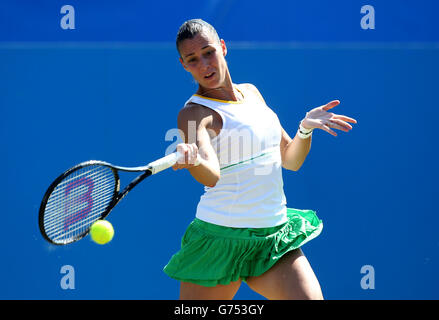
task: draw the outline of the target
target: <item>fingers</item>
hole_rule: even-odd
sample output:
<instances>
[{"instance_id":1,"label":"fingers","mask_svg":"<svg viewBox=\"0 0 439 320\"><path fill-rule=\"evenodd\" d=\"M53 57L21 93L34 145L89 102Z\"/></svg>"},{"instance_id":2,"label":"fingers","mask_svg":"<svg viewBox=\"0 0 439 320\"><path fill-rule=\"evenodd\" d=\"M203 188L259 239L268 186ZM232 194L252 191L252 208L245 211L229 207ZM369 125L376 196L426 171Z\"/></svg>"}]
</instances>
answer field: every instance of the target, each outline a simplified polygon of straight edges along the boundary
<instances>
[{"instance_id":1,"label":"fingers","mask_svg":"<svg viewBox=\"0 0 439 320\"><path fill-rule=\"evenodd\" d=\"M335 115L331 118L336 119L337 119L352 123L356 123L358 122L354 119L343 115Z\"/></svg>"},{"instance_id":2,"label":"fingers","mask_svg":"<svg viewBox=\"0 0 439 320\"><path fill-rule=\"evenodd\" d=\"M340 100L333 100L325 105L315 108L310 111L306 113L306 116L302 123L305 125L305 128L318 128L323 130L329 133L334 136L337 136L337 133L333 129L340 130L346 132L350 131L353 127L349 123L355 124L358 122L354 119L343 115L338 115L327 111L340 104Z\"/></svg>"},{"instance_id":3,"label":"fingers","mask_svg":"<svg viewBox=\"0 0 439 320\"><path fill-rule=\"evenodd\" d=\"M195 143L189 144L182 143L177 145L177 152L182 153L182 157L176 161L178 162L171 167L175 170L187 168L190 168L196 165L198 156L198 148L196 144Z\"/></svg>"},{"instance_id":4,"label":"fingers","mask_svg":"<svg viewBox=\"0 0 439 320\"><path fill-rule=\"evenodd\" d=\"M337 129L347 132L350 130L352 130L352 126L346 122L338 119L330 119L329 122L331 127ZM332 127L331 125L332 123Z\"/></svg>"},{"instance_id":5,"label":"fingers","mask_svg":"<svg viewBox=\"0 0 439 320\"><path fill-rule=\"evenodd\" d=\"M328 111L328 110L333 108L339 104L340 104L340 101L338 100L334 100L330 102L324 106L323 105L323 110Z\"/></svg>"},{"instance_id":6,"label":"fingers","mask_svg":"<svg viewBox=\"0 0 439 320\"><path fill-rule=\"evenodd\" d=\"M346 132L350 132L348 131L352 130L352 126L349 124L341 120L337 119L330 119L322 123L320 128L326 131L332 135L337 136L336 132L330 129L337 129Z\"/></svg>"},{"instance_id":7,"label":"fingers","mask_svg":"<svg viewBox=\"0 0 439 320\"><path fill-rule=\"evenodd\" d=\"M322 126L320 128L325 131L329 133L334 136L337 136L337 133L330 129L331 128L327 125L322 124Z\"/></svg>"},{"instance_id":8,"label":"fingers","mask_svg":"<svg viewBox=\"0 0 439 320\"><path fill-rule=\"evenodd\" d=\"M331 128L340 130L346 132L350 130L352 130L352 126L348 123L352 123L356 124L357 122L354 118L348 117L347 116L330 113L330 119L329 119L324 123L323 123L321 128L329 133L334 136L338 136L337 135ZM340 104L340 100L333 100L321 108L325 111L327 111L331 109Z\"/></svg>"},{"instance_id":9,"label":"fingers","mask_svg":"<svg viewBox=\"0 0 439 320\"><path fill-rule=\"evenodd\" d=\"M343 115L331 114L333 119L343 120L343 121L352 123L356 123L358 122L354 119ZM326 111L330 110L331 109L340 104L340 101L338 100L334 100L328 103L329 104L324 105L322 109Z\"/></svg>"}]
</instances>

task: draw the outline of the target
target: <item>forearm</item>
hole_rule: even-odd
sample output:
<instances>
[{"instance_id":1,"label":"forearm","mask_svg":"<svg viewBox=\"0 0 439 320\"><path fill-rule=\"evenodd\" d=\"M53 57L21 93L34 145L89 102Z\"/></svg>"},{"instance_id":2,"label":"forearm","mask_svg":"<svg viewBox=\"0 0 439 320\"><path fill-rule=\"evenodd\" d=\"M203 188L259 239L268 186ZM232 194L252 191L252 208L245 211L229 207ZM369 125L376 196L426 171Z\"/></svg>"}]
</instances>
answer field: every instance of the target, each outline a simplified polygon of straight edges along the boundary
<instances>
[{"instance_id":1,"label":"forearm","mask_svg":"<svg viewBox=\"0 0 439 320\"><path fill-rule=\"evenodd\" d=\"M305 139L300 138L297 134L285 147L282 154L282 165L285 169L295 171L299 170L306 158L311 148L312 137Z\"/></svg>"},{"instance_id":2,"label":"forearm","mask_svg":"<svg viewBox=\"0 0 439 320\"><path fill-rule=\"evenodd\" d=\"M210 187L214 187L218 181L220 177L220 170L219 165L217 160L213 159L211 154L210 157L206 154L200 153L199 160L200 158L200 164L197 166L189 168L188 169L191 175L200 183L206 186Z\"/></svg>"}]
</instances>

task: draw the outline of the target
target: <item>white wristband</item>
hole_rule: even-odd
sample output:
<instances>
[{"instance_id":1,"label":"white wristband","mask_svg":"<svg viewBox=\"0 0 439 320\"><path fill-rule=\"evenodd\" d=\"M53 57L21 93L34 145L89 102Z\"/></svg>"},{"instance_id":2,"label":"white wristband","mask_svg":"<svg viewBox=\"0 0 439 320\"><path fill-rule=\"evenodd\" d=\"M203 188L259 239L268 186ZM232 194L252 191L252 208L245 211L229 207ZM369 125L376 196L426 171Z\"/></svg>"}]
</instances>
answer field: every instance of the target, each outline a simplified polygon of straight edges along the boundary
<instances>
[{"instance_id":1,"label":"white wristband","mask_svg":"<svg viewBox=\"0 0 439 320\"><path fill-rule=\"evenodd\" d=\"M297 132L297 135L302 139L306 139L312 136L313 129L309 129L305 128L302 126L302 122L300 122L299 128Z\"/></svg>"}]
</instances>

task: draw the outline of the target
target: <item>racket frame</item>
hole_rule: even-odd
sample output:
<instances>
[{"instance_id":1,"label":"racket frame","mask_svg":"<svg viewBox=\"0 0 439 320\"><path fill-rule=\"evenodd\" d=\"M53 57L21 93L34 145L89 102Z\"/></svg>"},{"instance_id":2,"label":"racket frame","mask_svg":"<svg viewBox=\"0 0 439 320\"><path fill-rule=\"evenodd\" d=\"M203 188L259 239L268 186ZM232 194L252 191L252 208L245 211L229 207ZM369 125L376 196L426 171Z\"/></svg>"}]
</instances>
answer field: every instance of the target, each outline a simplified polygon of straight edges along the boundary
<instances>
[{"instance_id":1,"label":"racket frame","mask_svg":"<svg viewBox=\"0 0 439 320\"><path fill-rule=\"evenodd\" d=\"M144 166L136 167L126 167L116 166L108 162L96 160L91 160L83 162L67 170L54 180L47 190L40 205L39 214L39 225L40 231L44 238L49 242L56 245L63 245L78 241L86 236L89 232L90 228L84 232L68 240L61 241L57 242L52 240L47 234L44 227L44 219L46 206L51 194L61 181L74 172L85 167L95 165L105 166L111 169L115 178L115 186L112 200L101 214L100 219L106 218L111 211L126 195L133 188L147 177L166 169L175 164L178 160L182 158L182 154L178 152L174 152L164 157L150 163ZM120 180L118 171L135 172L145 171L134 179L120 192ZM194 164L199 166L200 162L199 154Z\"/></svg>"},{"instance_id":2,"label":"racket frame","mask_svg":"<svg viewBox=\"0 0 439 320\"><path fill-rule=\"evenodd\" d=\"M90 160L78 164L67 170L54 180L45 193L39 209L39 217L38 222L41 234L42 234L43 238L52 244L59 245L63 245L78 241L88 235L89 229L81 234L69 240L63 241L53 241L47 234L44 227L44 220L46 205L52 193L61 181L74 172L88 166L98 165L107 167L112 170L115 180L115 184L112 199L100 216L101 217L97 220L106 218L114 207L121 201L128 192L147 177L153 174L151 165L132 168L116 166L104 161L94 160ZM145 172L133 179L120 193L120 178L118 172L119 171L136 172L143 171Z\"/></svg>"}]
</instances>

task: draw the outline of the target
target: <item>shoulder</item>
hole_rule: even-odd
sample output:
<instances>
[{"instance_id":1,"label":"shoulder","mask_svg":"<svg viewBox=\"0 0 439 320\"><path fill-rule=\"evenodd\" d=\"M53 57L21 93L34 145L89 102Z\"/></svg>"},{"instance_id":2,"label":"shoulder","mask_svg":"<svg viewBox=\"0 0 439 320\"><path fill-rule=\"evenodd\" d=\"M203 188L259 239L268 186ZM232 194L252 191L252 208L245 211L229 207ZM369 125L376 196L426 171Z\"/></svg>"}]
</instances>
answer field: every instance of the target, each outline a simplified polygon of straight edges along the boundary
<instances>
[{"instance_id":1,"label":"shoulder","mask_svg":"<svg viewBox=\"0 0 439 320\"><path fill-rule=\"evenodd\" d=\"M178 117L180 118L184 118L193 119L191 120L201 119L208 116L212 114L211 109L202 105L196 103L190 102L189 101L179 112Z\"/></svg>"},{"instance_id":2,"label":"shoulder","mask_svg":"<svg viewBox=\"0 0 439 320\"><path fill-rule=\"evenodd\" d=\"M189 122L194 121L197 127L204 127L209 128L216 123L221 121L220 116L213 110L209 108L202 105L190 102L185 105L185 107L180 110L178 116L177 120L179 128L184 128L188 126Z\"/></svg>"},{"instance_id":3,"label":"shoulder","mask_svg":"<svg viewBox=\"0 0 439 320\"><path fill-rule=\"evenodd\" d=\"M243 90L244 91L249 91L253 93L257 96L265 103L265 101L262 95L258 89L254 84L248 83L243 83L238 85L238 88Z\"/></svg>"},{"instance_id":4,"label":"shoulder","mask_svg":"<svg viewBox=\"0 0 439 320\"><path fill-rule=\"evenodd\" d=\"M237 85L239 89L240 88L246 90L250 90L256 93L259 93L259 91L255 85L251 83L242 83Z\"/></svg>"}]
</instances>

